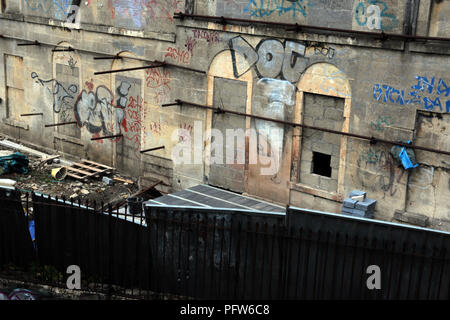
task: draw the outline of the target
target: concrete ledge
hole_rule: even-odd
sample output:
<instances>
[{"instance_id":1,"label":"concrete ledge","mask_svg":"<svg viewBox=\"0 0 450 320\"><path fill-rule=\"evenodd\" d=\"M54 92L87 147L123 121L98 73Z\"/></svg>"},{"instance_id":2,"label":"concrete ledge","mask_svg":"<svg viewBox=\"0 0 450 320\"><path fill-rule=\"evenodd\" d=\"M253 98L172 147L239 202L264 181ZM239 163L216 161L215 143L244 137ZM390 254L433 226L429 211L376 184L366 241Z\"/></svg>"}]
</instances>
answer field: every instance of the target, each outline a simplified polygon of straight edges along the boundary
<instances>
[{"instance_id":1,"label":"concrete ledge","mask_svg":"<svg viewBox=\"0 0 450 320\"><path fill-rule=\"evenodd\" d=\"M82 140L74 137L69 136L56 132L54 132L54 138L60 140L74 144L84 147L85 145Z\"/></svg>"},{"instance_id":2,"label":"concrete ledge","mask_svg":"<svg viewBox=\"0 0 450 320\"><path fill-rule=\"evenodd\" d=\"M2 122L10 126L21 128L25 130L29 130L29 125L25 123L14 119L8 118L4 118Z\"/></svg>"},{"instance_id":3,"label":"concrete ledge","mask_svg":"<svg viewBox=\"0 0 450 320\"><path fill-rule=\"evenodd\" d=\"M342 203L344 198L342 195L321 190L299 183L292 183L291 181L291 184L290 189L322 198L330 200L337 202Z\"/></svg>"},{"instance_id":4,"label":"concrete ledge","mask_svg":"<svg viewBox=\"0 0 450 320\"><path fill-rule=\"evenodd\" d=\"M397 210L396 210L394 214L394 219L403 222L418 226L425 227L429 226L429 217L425 216L425 215Z\"/></svg>"}]
</instances>

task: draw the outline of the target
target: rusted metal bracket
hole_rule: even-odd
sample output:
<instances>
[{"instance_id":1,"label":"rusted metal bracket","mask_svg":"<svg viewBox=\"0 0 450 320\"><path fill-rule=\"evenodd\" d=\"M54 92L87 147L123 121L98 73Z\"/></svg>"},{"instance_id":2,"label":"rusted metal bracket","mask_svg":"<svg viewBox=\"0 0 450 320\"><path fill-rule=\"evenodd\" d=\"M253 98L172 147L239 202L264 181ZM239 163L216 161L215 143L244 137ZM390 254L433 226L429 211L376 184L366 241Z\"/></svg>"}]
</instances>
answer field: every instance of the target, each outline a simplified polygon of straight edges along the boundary
<instances>
[{"instance_id":1,"label":"rusted metal bracket","mask_svg":"<svg viewBox=\"0 0 450 320\"><path fill-rule=\"evenodd\" d=\"M107 139L111 139L119 137L123 137L123 134L119 134L117 135L105 136L101 137L97 137L91 138L91 141L100 140Z\"/></svg>"},{"instance_id":2,"label":"rusted metal bracket","mask_svg":"<svg viewBox=\"0 0 450 320\"><path fill-rule=\"evenodd\" d=\"M174 19L178 19L183 20L185 15L184 13L180 12L175 12L173 17Z\"/></svg>"},{"instance_id":3,"label":"rusted metal bracket","mask_svg":"<svg viewBox=\"0 0 450 320\"><path fill-rule=\"evenodd\" d=\"M31 116L43 115L43 113L29 113L27 114L23 114L19 115L22 117Z\"/></svg>"},{"instance_id":4,"label":"rusted metal bracket","mask_svg":"<svg viewBox=\"0 0 450 320\"><path fill-rule=\"evenodd\" d=\"M387 40L389 37L390 36L383 31L381 31L380 35L380 39L383 41ZM407 40L409 40L408 38Z\"/></svg>"},{"instance_id":5,"label":"rusted metal bracket","mask_svg":"<svg viewBox=\"0 0 450 320\"><path fill-rule=\"evenodd\" d=\"M78 122L74 121L72 122L68 122L60 123L48 124L44 126L46 127L50 127L61 126L74 124L78 124Z\"/></svg>"},{"instance_id":6,"label":"rusted metal bracket","mask_svg":"<svg viewBox=\"0 0 450 320\"><path fill-rule=\"evenodd\" d=\"M175 103L163 104L162 103L161 107L167 107L177 105L181 105L184 103L180 100L176 99L175 101L176 101Z\"/></svg>"},{"instance_id":7,"label":"rusted metal bracket","mask_svg":"<svg viewBox=\"0 0 450 320\"><path fill-rule=\"evenodd\" d=\"M112 56L106 57L108 56L97 57L92 58L95 60L104 60L117 59L121 60L122 58L123 57L119 56L115 55L117 56Z\"/></svg>"},{"instance_id":8,"label":"rusted metal bracket","mask_svg":"<svg viewBox=\"0 0 450 320\"><path fill-rule=\"evenodd\" d=\"M107 74L121 72L131 71L145 69L157 68L162 67L166 65L165 63L162 63L158 65L146 66L131 68L121 69L104 71L96 72L94 72L94 75Z\"/></svg>"},{"instance_id":9,"label":"rusted metal bracket","mask_svg":"<svg viewBox=\"0 0 450 320\"><path fill-rule=\"evenodd\" d=\"M298 32L302 31L302 26L297 23L295 23L295 25L291 28L286 28L286 31L293 31Z\"/></svg>"},{"instance_id":10,"label":"rusted metal bracket","mask_svg":"<svg viewBox=\"0 0 450 320\"><path fill-rule=\"evenodd\" d=\"M191 106L198 107L215 111L219 111L223 112L257 119L279 123L284 125L288 125L296 127L300 127L310 129L351 137L370 141L371 144L378 143L378 142L402 146L415 149L442 154L450 155L450 151L439 150L421 146L417 146L400 142L393 141L372 137L351 133L333 130L329 129L306 125L298 123L261 116L246 113L210 106L198 104L181 100L176 100L176 103L170 104L164 106L175 105L185 105Z\"/></svg>"},{"instance_id":11,"label":"rusted metal bracket","mask_svg":"<svg viewBox=\"0 0 450 320\"><path fill-rule=\"evenodd\" d=\"M163 149L166 147L164 146L161 146L157 147L144 150L141 150L140 153L151 152L149 151L154 151L158 150Z\"/></svg>"},{"instance_id":12,"label":"rusted metal bracket","mask_svg":"<svg viewBox=\"0 0 450 320\"><path fill-rule=\"evenodd\" d=\"M57 49L59 48L53 49L52 48L52 52L70 52L75 50L71 47L67 47L69 48L65 48Z\"/></svg>"}]
</instances>

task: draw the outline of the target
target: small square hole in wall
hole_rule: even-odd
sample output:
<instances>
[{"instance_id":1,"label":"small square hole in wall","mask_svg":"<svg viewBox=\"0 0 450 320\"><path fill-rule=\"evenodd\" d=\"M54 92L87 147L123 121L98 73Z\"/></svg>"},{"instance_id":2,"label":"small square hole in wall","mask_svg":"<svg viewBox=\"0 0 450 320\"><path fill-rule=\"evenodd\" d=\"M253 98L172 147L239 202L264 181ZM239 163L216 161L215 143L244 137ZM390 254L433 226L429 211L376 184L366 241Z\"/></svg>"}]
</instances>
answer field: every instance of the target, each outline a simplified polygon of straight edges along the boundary
<instances>
[{"instance_id":1,"label":"small square hole in wall","mask_svg":"<svg viewBox=\"0 0 450 320\"><path fill-rule=\"evenodd\" d=\"M322 176L331 177L331 170L332 170L330 165L331 161L331 155L329 155L317 152L313 152L312 167L312 173L317 174Z\"/></svg>"}]
</instances>

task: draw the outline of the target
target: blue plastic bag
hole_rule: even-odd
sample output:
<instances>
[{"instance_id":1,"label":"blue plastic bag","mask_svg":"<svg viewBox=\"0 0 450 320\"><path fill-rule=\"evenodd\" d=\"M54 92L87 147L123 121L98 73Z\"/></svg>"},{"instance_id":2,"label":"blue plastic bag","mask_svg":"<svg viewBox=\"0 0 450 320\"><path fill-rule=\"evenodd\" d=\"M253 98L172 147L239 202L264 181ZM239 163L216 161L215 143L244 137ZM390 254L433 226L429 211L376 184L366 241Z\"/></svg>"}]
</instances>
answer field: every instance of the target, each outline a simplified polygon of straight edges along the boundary
<instances>
[{"instance_id":1,"label":"blue plastic bag","mask_svg":"<svg viewBox=\"0 0 450 320\"><path fill-rule=\"evenodd\" d=\"M401 160L403 167L407 170L413 168L415 168L419 165L417 164L413 165L413 164L410 159L406 151L405 147L403 147L399 155L399 157Z\"/></svg>"},{"instance_id":2,"label":"blue plastic bag","mask_svg":"<svg viewBox=\"0 0 450 320\"><path fill-rule=\"evenodd\" d=\"M35 240L35 222L36 221L33 220L29 221L29 230L33 245L34 249L37 250L37 248Z\"/></svg>"}]
</instances>

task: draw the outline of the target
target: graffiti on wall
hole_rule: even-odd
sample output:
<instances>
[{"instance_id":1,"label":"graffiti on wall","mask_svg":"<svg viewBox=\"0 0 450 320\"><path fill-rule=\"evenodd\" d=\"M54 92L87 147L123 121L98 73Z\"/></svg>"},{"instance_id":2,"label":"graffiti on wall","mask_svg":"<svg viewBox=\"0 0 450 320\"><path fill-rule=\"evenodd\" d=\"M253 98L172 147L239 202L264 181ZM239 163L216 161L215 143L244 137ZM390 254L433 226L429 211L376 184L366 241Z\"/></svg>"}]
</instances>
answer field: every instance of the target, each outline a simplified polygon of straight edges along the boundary
<instances>
[{"instance_id":1,"label":"graffiti on wall","mask_svg":"<svg viewBox=\"0 0 450 320\"><path fill-rule=\"evenodd\" d=\"M294 18L300 15L306 17L305 7L302 0L250 0L244 9L243 12L250 15L252 17L268 17L275 13L279 16L290 14Z\"/></svg>"},{"instance_id":2,"label":"graffiti on wall","mask_svg":"<svg viewBox=\"0 0 450 320\"><path fill-rule=\"evenodd\" d=\"M124 125L125 114L123 108L117 107L113 104L114 98L114 94L105 86L101 85L96 88L95 92L83 90L78 97L75 103L74 108L75 118L79 127L84 127L92 134L96 136L100 134L104 135L121 134L121 125ZM117 141L121 138L117 138L113 141Z\"/></svg>"},{"instance_id":3,"label":"graffiti on wall","mask_svg":"<svg viewBox=\"0 0 450 320\"><path fill-rule=\"evenodd\" d=\"M255 103L255 109L253 113L274 119L284 120L287 109L295 104L295 93L296 87L288 81L268 78L262 78L257 83L257 94L263 99L262 103ZM258 155L265 156L270 154L271 158L275 163L276 168L279 168L280 159L282 159L284 134L284 125L270 121L256 119L255 124L258 134ZM277 173L270 179L276 183L281 183ZM269 149L265 150L264 146Z\"/></svg>"},{"instance_id":4,"label":"graffiti on wall","mask_svg":"<svg viewBox=\"0 0 450 320\"><path fill-rule=\"evenodd\" d=\"M194 38L190 36L188 36L186 40L186 42L185 46L187 50L190 54L191 57L195 56L194 55L194 49L197 44L197 40Z\"/></svg>"},{"instance_id":5,"label":"graffiti on wall","mask_svg":"<svg viewBox=\"0 0 450 320\"><path fill-rule=\"evenodd\" d=\"M202 30L194 29L193 31L192 29L194 39L199 40L206 40L208 43L209 44L219 43L221 41L219 33L216 31L206 30Z\"/></svg>"},{"instance_id":6,"label":"graffiti on wall","mask_svg":"<svg viewBox=\"0 0 450 320\"><path fill-rule=\"evenodd\" d=\"M128 140L132 142L136 153L140 150L141 142L141 132L145 130L141 120L144 109L145 102L139 94L135 95L131 94L132 83L124 80L120 81L116 88L116 96L110 89L103 85L95 87L92 79L84 83L88 90L83 90L77 97L78 89L77 85L72 85L66 86L55 79L45 80L41 79L36 72L32 72L31 77L37 83L43 87L47 93L51 96L53 112L59 114L62 120L74 116L75 120L80 128L84 128L95 137L122 134ZM161 90L170 89L170 73L164 73L162 70L152 69L152 74L147 73L147 85ZM111 141L116 142L121 141L121 136ZM103 143L101 139L97 143ZM155 127L150 127L154 131Z\"/></svg>"},{"instance_id":7,"label":"graffiti on wall","mask_svg":"<svg viewBox=\"0 0 450 320\"><path fill-rule=\"evenodd\" d=\"M378 116L377 120L375 121L371 121L370 126L374 129L378 131L383 131L384 128L390 126L392 123L392 117L388 116Z\"/></svg>"},{"instance_id":8,"label":"graffiti on wall","mask_svg":"<svg viewBox=\"0 0 450 320\"><path fill-rule=\"evenodd\" d=\"M80 4L81 0L72 0L72 2L68 10L67 9L67 14L65 26L70 28L74 28L79 29L80 27L80 23L81 17L79 11L80 13Z\"/></svg>"},{"instance_id":9,"label":"graffiti on wall","mask_svg":"<svg viewBox=\"0 0 450 320\"><path fill-rule=\"evenodd\" d=\"M233 71L236 78L240 77L254 67L257 73L260 78L275 78L279 77L292 83L297 82L307 65L307 59L304 57L306 48L304 44L297 42L288 40L283 43L275 39L267 39L260 42L255 48L240 36L232 38L229 42L229 46L231 51L233 64ZM242 68L242 63L239 63L237 53L241 54L245 59L249 66L246 70Z\"/></svg>"},{"instance_id":10,"label":"graffiti on wall","mask_svg":"<svg viewBox=\"0 0 450 320\"><path fill-rule=\"evenodd\" d=\"M60 114L60 120L69 119L73 110L74 101L75 101L78 90L78 85L73 84L66 86L61 83L55 79L44 80L40 78L36 72L31 72L31 78L33 79L45 89L45 92L51 96L53 112Z\"/></svg>"},{"instance_id":11,"label":"graffiti on wall","mask_svg":"<svg viewBox=\"0 0 450 320\"><path fill-rule=\"evenodd\" d=\"M166 51L165 58L169 58L173 60L178 64L188 64L190 63L191 55L189 51L188 50L180 49L181 48L168 47Z\"/></svg>"},{"instance_id":12,"label":"graffiti on wall","mask_svg":"<svg viewBox=\"0 0 450 320\"><path fill-rule=\"evenodd\" d=\"M66 20L67 16L69 12L69 9L72 3L72 0L23 0L28 8L33 11L38 11L42 12L46 14L51 12L55 19L62 20Z\"/></svg>"},{"instance_id":13,"label":"graffiti on wall","mask_svg":"<svg viewBox=\"0 0 450 320\"><path fill-rule=\"evenodd\" d=\"M432 187L433 187L433 182L435 170L436 169L432 166L428 166L422 165L415 169L414 172L410 175L410 179L408 181L408 187L411 188L416 188L420 190L424 191Z\"/></svg>"},{"instance_id":14,"label":"graffiti on wall","mask_svg":"<svg viewBox=\"0 0 450 320\"><path fill-rule=\"evenodd\" d=\"M317 44L310 47L314 49L314 54L317 55L321 55L330 59L332 59L335 55L335 49L331 47L329 47L322 45Z\"/></svg>"},{"instance_id":15,"label":"graffiti on wall","mask_svg":"<svg viewBox=\"0 0 450 320\"><path fill-rule=\"evenodd\" d=\"M366 2L362 1L357 5L355 9L354 16L356 21L359 26L366 27L371 30L392 30L398 25L398 21L395 15L391 13L388 13L389 9L388 5L384 1L376 0L370 0Z\"/></svg>"},{"instance_id":16,"label":"graffiti on wall","mask_svg":"<svg viewBox=\"0 0 450 320\"><path fill-rule=\"evenodd\" d=\"M147 87L154 90L154 99L157 104L161 104L169 100L171 88L171 76L170 71L166 68L153 68L151 69L146 69L145 74L145 78Z\"/></svg>"},{"instance_id":17,"label":"graffiti on wall","mask_svg":"<svg viewBox=\"0 0 450 320\"><path fill-rule=\"evenodd\" d=\"M411 86L412 91L408 92L410 90L400 90L385 84L381 85L376 83L373 88L373 98L377 101L389 102L402 105L415 104L419 104L426 110L450 113L450 100L448 97L450 93L450 87L447 86L443 79L438 79L434 77L431 78L422 76L416 76L417 84Z\"/></svg>"},{"instance_id":18,"label":"graffiti on wall","mask_svg":"<svg viewBox=\"0 0 450 320\"><path fill-rule=\"evenodd\" d=\"M190 142L191 140L192 135L193 131L193 126L189 124L185 123L180 123L179 126L178 135L178 139L180 143L186 142Z\"/></svg>"},{"instance_id":19,"label":"graffiti on wall","mask_svg":"<svg viewBox=\"0 0 450 320\"><path fill-rule=\"evenodd\" d=\"M405 170L400 169L390 153L379 149L370 147L368 150L362 152L357 162L357 174L359 182L363 188L366 188L374 191L379 190L383 191L384 197L387 195L391 197L397 193L398 189L396 185L401 179L405 173Z\"/></svg>"},{"instance_id":20,"label":"graffiti on wall","mask_svg":"<svg viewBox=\"0 0 450 320\"><path fill-rule=\"evenodd\" d=\"M282 42L276 39L264 39L255 48L251 45L241 36L237 36L229 40L233 73L237 79L253 68L259 79L256 85L256 100L254 113L263 116L281 120L285 120L285 114L289 113L295 103L295 95L296 87L292 84L299 80L307 65L308 60L305 56L306 48L304 44L294 41L288 41ZM269 148L272 162L278 168L282 158L283 150L284 126L276 123L256 119L255 124L258 135L258 152L267 155L265 145ZM281 183L280 177L276 174L270 178L275 183Z\"/></svg>"},{"instance_id":21,"label":"graffiti on wall","mask_svg":"<svg viewBox=\"0 0 450 320\"><path fill-rule=\"evenodd\" d=\"M74 70L76 66L77 62L76 59L75 61L71 55L68 61L68 64L72 70Z\"/></svg>"},{"instance_id":22,"label":"graffiti on wall","mask_svg":"<svg viewBox=\"0 0 450 320\"><path fill-rule=\"evenodd\" d=\"M143 98L138 95L136 97L130 96L129 98L129 102L126 109L126 121L124 126L126 134L124 135L127 140L131 141L134 146L134 151L137 158L139 158L138 153L141 147L141 131L143 131L143 126L142 122L141 117L143 110L144 102Z\"/></svg>"},{"instance_id":23,"label":"graffiti on wall","mask_svg":"<svg viewBox=\"0 0 450 320\"><path fill-rule=\"evenodd\" d=\"M145 26L153 20L162 18L173 22L173 14L176 12L181 12L184 10L185 0L135 0L131 1L127 0L108 0L108 6L113 19L118 18L127 19L131 21L136 28L141 28Z\"/></svg>"}]
</instances>

